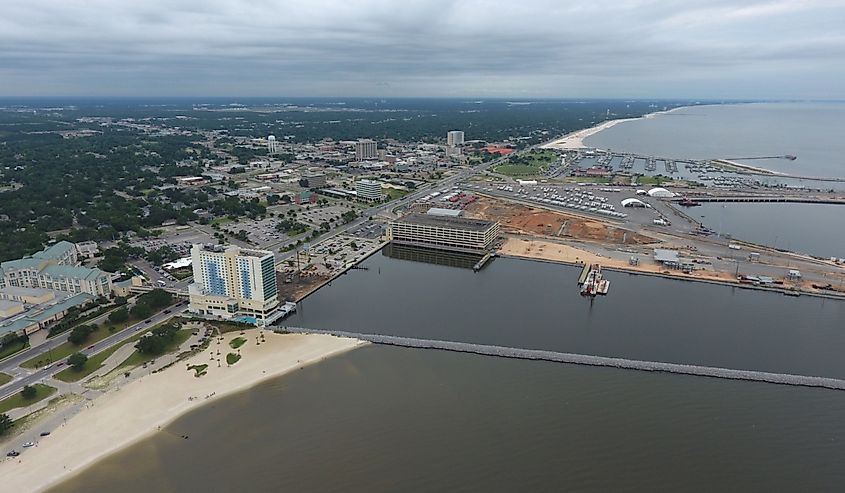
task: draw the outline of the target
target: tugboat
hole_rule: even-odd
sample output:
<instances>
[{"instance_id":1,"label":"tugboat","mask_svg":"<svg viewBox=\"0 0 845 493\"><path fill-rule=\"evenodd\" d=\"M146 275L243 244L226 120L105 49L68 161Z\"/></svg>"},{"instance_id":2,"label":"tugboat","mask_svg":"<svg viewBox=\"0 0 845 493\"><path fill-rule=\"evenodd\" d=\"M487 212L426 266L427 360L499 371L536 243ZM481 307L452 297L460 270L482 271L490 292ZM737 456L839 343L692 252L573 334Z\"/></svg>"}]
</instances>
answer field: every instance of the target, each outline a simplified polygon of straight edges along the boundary
<instances>
[{"instance_id":1,"label":"tugboat","mask_svg":"<svg viewBox=\"0 0 845 493\"><path fill-rule=\"evenodd\" d=\"M687 198L683 198L677 203L680 205L686 207L692 207L699 206L702 204L701 203L691 199Z\"/></svg>"}]
</instances>

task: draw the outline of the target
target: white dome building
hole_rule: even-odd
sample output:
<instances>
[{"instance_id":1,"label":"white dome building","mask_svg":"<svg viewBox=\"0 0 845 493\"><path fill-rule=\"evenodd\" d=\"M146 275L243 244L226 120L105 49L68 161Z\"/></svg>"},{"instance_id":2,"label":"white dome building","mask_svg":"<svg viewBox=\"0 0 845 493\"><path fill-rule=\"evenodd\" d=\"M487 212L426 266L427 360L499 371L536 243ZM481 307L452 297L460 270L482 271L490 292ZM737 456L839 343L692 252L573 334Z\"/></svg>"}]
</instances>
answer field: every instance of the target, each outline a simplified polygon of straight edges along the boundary
<instances>
[{"instance_id":1,"label":"white dome building","mask_svg":"<svg viewBox=\"0 0 845 493\"><path fill-rule=\"evenodd\" d=\"M638 199L633 198L622 199L621 203L623 207L637 207L646 208L650 206L644 202Z\"/></svg>"},{"instance_id":2,"label":"white dome building","mask_svg":"<svg viewBox=\"0 0 845 493\"><path fill-rule=\"evenodd\" d=\"M658 198L671 198L675 196L673 192L661 187L656 187L651 189L647 192L648 196Z\"/></svg>"}]
</instances>

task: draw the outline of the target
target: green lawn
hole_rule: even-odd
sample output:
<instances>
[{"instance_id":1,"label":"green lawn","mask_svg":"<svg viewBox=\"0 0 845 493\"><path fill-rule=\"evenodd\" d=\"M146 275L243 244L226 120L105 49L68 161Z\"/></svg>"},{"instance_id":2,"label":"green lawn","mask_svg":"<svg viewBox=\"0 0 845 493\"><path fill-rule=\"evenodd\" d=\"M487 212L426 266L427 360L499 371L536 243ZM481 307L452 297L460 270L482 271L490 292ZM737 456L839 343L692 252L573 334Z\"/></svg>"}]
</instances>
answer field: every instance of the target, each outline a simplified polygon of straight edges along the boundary
<instances>
[{"instance_id":1,"label":"green lawn","mask_svg":"<svg viewBox=\"0 0 845 493\"><path fill-rule=\"evenodd\" d=\"M494 172L510 176L534 176L544 173L545 168L526 165L503 164L494 168Z\"/></svg>"},{"instance_id":2,"label":"green lawn","mask_svg":"<svg viewBox=\"0 0 845 493\"><path fill-rule=\"evenodd\" d=\"M234 220L229 218L228 216L224 216L224 217L217 218L213 220L212 220L210 224L224 225L233 222Z\"/></svg>"},{"instance_id":3,"label":"green lawn","mask_svg":"<svg viewBox=\"0 0 845 493\"><path fill-rule=\"evenodd\" d=\"M133 354L122 363L120 364L118 368L129 368L142 365L163 355L174 351L191 336L193 330L187 329L177 331L174 340L169 343L162 354L158 355L154 355L142 354L136 350Z\"/></svg>"},{"instance_id":4,"label":"green lawn","mask_svg":"<svg viewBox=\"0 0 845 493\"><path fill-rule=\"evenodd\" d=\"M62 344L47 353L36 356L22 363L20 366L24 368L33 369L40 368L47 365L51 362L60 361L75 353L80 351L93 344L120 330L119 326L114 332L109 332L109 326L107 323L100 326L93 332L88 337L85 342L78 346L68 342Z\"/></svg>"},{"instance_id":5,"label":"green lawn","mask_svg":"<svg viewBox=\"0 0 845 493\"><path fill-rule=\"evenodd\" d=\"M409 194L411 192L407 190L402 190L394 188L384 188L385 194L388 200L392 200L399 199Z\"/></svg>"},{"instance_id":6,"label":"green lawn","mask_svg":"<svg viewBox=\"0 0 845 493\"><path fill-rule=\"evenodd\" d=\"M127 342L124 342L103 351L89 358L81 369L77 371L74 367L69 367L56 374L55 378L64 382L76 382L86 377L101 367L104 361L119 348L123 346Z\"/></svg>"},{"instance_id":7,"label":"green lawn","mask_svg":"<svg viewBox=\"0 0 845 493\"><path fill-rule=\"evenodd\" d=\"M29 347L28 341L19 341L18 343L3 347L0 351L0 360L4 359L20 351Z\"/></svg>"},{"instance_id":8,"label":"green lawn","mask_svg":"<svg viewBox=\"0 0 845 493\"><path fill-rule=\"evenodd\" d=\"M4 373L0 373L0 386L4 385L12 380L13 377L9 375Z\"/></svg>"},{"instance_id":9,"label":"green lawn","mask_svg":"<svg viewBox=\"0 0 845 493\"><path fill-rule=\"evenodd\" d=\"M642 185L659 185L666 182L673 181L669 178L658 176L636 176L636 183Z\"/></svg>"},{"instance_id":10,"label":"green lawn","mask_svg":"<svg viewBox=\"0 0 845 493\"><path fill-rule=\"evenodd\" d=\"M206 364L202 364L200 365L193 365L188 367L188 371L189 371L193 370L195 373L195 377L200 377L206 374L207 372L208 365Z\"/></svg>"},{"instance_id":11,"label":"green lawn","mask_svg":"<svg viewBox=\"0 0 845 493\"><path fill-rule=\"evenodd\" d=\"M143 335L150 331L146 330L135 335L125 341L103 351L91 357L86 363L80 371L74 369L69 367L55 375L56 379L66 382L76 382L88 376L101 367L106 359L117 350L127 344L133 344L139 340ZM118 366L123 367L125 362ZM136 352L131 356L135 356Z\"/></svg>"},{"instance_id":12,"label":"green lawn","mask_svg":"<svg viewBox=\"0 0 845 493\"><path fill-rule=\"evenodd\" d=\"M247 339L243 337L237 337L229 342L230 347L233 349L237 349L247 342Z\"/></svg>"},{"instance_id":13,"label":"green lawn","mask_svg":"<svg viewBox=\"0 0 845 493\"><path fill-rule=\"evenodd\" d=\"M497 166L492 170L497 173L509 176L533 176L540 175L546 172L550 164L560 157L553 151L544 150L542 151L533 151L529 153L511 157L506 163Z\"/></svg>"},{"instance_id":14,"label":"green lawn","mask_svg":"<svg viewBox=\"0 0 845 493\"><path fill-rule=\"evenodd\" d=\"M226 360L228 365L232 365L238 362L241 358L242 357L238 354L234 353L228 353L226 357Z\"/></svg>"},{"instance_id":15,"label":"green lawn","mask_svg":"<svg viewBox=\"0 0 845 493\"><path fill-rule=\"evenodd\" d=\"M5 399L0 402L0 413L4 413L13 409L26 407L38 402L48 397L57 391L57 389L43 384L34 384L33 386L36 390L36 395L30 399L24 399L20 392Z\"/></svg>"}]
</instances>

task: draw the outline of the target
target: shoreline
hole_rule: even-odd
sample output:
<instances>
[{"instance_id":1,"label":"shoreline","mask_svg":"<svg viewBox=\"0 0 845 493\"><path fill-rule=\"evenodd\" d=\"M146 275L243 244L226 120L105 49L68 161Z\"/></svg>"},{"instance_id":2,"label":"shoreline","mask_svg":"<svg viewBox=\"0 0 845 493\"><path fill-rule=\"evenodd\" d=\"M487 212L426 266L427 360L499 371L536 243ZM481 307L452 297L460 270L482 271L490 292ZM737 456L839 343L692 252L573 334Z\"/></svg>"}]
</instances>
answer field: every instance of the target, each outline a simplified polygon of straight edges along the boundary
<instances>
[{"instance_id":1,"label":"shoreline","mask_svg":"<svg viewBox=\"0 0 845 493\"><path fill-rule=\"evenodd\" d=\"M248 340L240 349L243 358L232 366L215 366L208 355L219 350L223 354L234 351L227 343L240 335L236 332L225 334L220 346L212 342L210 347L156 374L145 375L88 403L77 413L19 457L0 461L0 472L6 480L6 487L15 491L45 491L82 472L100 460L147 438L189 412L224 397L247 390L261 383L362 346L367 342L354 339L320 335L277 334L271 331L263 331L266 341L260 345L254 343L259 331L248 331L243 337ZM207 375L197 378L187 365L208 364Z\"/></svg>"},{"instance_id":2,"label":"shoreline","mask_svg":"<svg viewBox=\"0 0 845 493\"><path fill-rule=\"evenodd\" d=\"M621 123L653 118L662 114L667 114L686 108L690 106L680 106L675 108L649 113L639 117L629 118L623 118L608 120L588 128L575 131L555 139L540 146L543 149L576 150L589 148L584 144L584 140L589 137L614 126Z\"/></svg>"},{"instance_id":3,"label":"shoreline","mask_svg":"<svg viewBox=\"0 0 845 493\"><path fill-rule=\"evenodd\" d=\"M716 273L712 276L698 275L682 275L677 272L667 274L663 272L667 269L660 268L648 269L642 268L638 269L615 262L602 256L573 246L555 243L537 239L511 238L497 254L501 257L579 267L589 263L600 263L603 270L612 271L634 275L642 275L679 281L696 282L727 287L768 292L787 296L791 292L790 288L743 284L730 277L721 276ZM550 246L558 247L560 251L577 251L583 258L572 259L556 254L541 255L542 249L534 253L518 251L528 245L539 247ZM837 294L802 289L797 292L802 296L808 296L836 300L845 300L845 296Z\"/></svg>"}]
</instances>

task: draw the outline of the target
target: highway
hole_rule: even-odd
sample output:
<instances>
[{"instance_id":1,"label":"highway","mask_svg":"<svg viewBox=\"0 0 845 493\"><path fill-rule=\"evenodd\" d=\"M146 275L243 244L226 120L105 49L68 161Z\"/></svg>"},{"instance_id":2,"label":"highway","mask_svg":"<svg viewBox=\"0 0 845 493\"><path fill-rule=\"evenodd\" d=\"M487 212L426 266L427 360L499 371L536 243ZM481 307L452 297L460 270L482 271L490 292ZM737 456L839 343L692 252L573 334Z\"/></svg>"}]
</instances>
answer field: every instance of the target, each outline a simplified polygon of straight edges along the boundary
<instances>
[{"instance_id":1,"label":"highway","mask_svg":"<svg viewBox=\"0 0 845 493\"><path fill-rule=\"evenodd\" d=\"M3 399L20 391L24 386L40 382L54 375L68 366L64 365L52 364L37 370L26 370L18 366L23 362L58 346L67 341L67 334L49 340L43 344L27 350L4 361L0 365L0 370L17 378L0 388L0 399ZM89 357L90 357L130 338L140 332L166 320L183 313L187 308L187 304L181 305L177 304L169 307L157 313L145 321L140 322L128 327L122 331L109 336L85 349L79 351ZM93 323L101 317L97 318L87 323ZM102 317L108 316L105 313Z\"/></svg>"}]
</instances>

